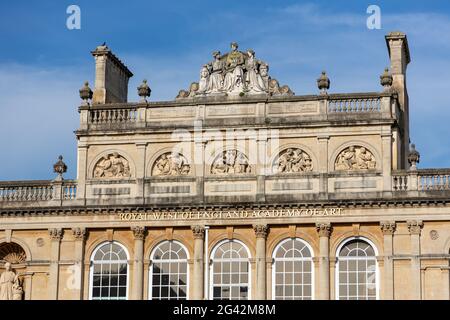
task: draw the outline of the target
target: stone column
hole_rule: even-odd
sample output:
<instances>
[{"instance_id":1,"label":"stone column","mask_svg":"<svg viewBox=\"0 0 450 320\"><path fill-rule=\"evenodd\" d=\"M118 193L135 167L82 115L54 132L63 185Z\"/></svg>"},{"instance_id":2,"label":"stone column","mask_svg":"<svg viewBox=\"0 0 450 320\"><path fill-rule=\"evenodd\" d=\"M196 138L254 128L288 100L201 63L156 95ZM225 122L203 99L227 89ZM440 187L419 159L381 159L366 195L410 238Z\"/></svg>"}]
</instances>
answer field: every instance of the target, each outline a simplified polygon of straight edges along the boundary
<instances>
[{"instance_id":1,"label":"stone column","mask_svg":"<svg viewBox=\"0 0 450 320\"><path fill-rule=\"evenodd\" d=\"M59 269L60 247L60 243L63 236L63 230L60 228L53 228L49 230L49 234L51 239L50 258L49 282L48 289L48 298L51 300L58 300L59 278Z\"/></svg>"},{"instance_id":2,"label":"stone column","mask_svg":"<svg viewBox=\"0 0 450 320\"><path fill-rule=\"evenodd\" d=\"M394 276L393 253L393 235L395 231L396 227L396 223L389 221L381 221L380 226L383 234L384 242L384 277L383 294L382 299L387 300L394 300Z\"/></svg>"},{"instance_id":3,"label":"stone column","mask_svg":"<svg viewBox=\"0 0 450 320\"><path fill-rule=\"evenodd\" d=\"M420 252L420 239L421 229L423 225L423 222L419 220L415 220L413 221L407 221L408 230L410 231L411 249L411 299L417 300L421 300L421 289Z\"/></svg>"},{"instance_id":4,"label":"stone column","mask_svg":"<svg viewBox=\"0 0 450 320\"><path fill-rule=\"evenodd\" d=\"M83 293L84 271L84 250L86 235L86 228L73 228L72 231L75 241L74 255L75 259L74 282L75 286L75 290L79 290L77 295L77 299L82 300L84 295Z\"/></svg>"},{"instance_id":5,"label":"stone column","mask_svg":"<svg viewBox=\"0 0 450 320\"><path fill-rule=\"evenodd\" d=\"M330 223L316 223L316 229L318 233L319 237L319 292L318 299L323 300L330 300L330 273L329 250L329 239L331 232L332 228Z\"/></svg>"},{"instance_id":6,"label":"stone column","mask_svg":"<svg viewBox=\"0 0 450 320\"><path fill-rule=\"evenodd\" d=\"M193 277L193 293L192 300L200 300L204 299L204 273L203 275L204 269L203 267L204 263L204 240L205 228L202 226L196 225L191 227L193 233L194 239L194 254Z\"/></svg>"},{"instance_id":7,"label":"stone column","mask_svg":"<svg viewBox=\"0 0 450 320\"><path fill-rule=\"evenodd\" d=\"M268 229L268 225L254 225L253 227L255 232L256 238L256 284L256 291L255 300L266 300L266 240Z\"/></svg>"},{"instance_id":8,"label":"stone column","mask_svg":"<svg viewBox=\"0 0 450 320\"><path fill-rule=\"evenodd\" d=\"M144 246L144 242L146 230L145 227L135 226L131 228L133 232L134 238L134 252L133 271L133 275L132 280L133 278L132 294L131 296L133 300L142 300L143 296L143 264Z\"/></svg>"}]
</instances>

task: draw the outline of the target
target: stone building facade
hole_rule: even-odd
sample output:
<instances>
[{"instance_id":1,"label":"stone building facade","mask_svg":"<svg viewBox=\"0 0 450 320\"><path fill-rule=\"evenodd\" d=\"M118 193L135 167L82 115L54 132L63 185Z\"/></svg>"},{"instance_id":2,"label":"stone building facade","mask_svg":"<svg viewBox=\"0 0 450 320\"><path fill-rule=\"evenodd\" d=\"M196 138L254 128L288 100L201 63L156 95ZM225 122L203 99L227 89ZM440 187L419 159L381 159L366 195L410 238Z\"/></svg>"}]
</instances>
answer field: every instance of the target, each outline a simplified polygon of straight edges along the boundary
<instances>
[{"instance_id":1,"label":"stone building facade","mask_svg":"<svg viewBox=\"0 0 450 320\"><path fill-rule=\"evenodd\" d=\"M353 299L449 299L450 217L450 169L417 169L420 154L409 144L409 110L405 76L410 57L406 34L394 31L385 37L391 66L381 75L381 92L329 94L330 81L324 72L318 80L318 94L298 96L269 75L269 65L256 57L252 49L242 53L234 42L229 53L214 52L212 60L201 68L199 81L180 91L173 101L149 101L150 89L145 80L138 90L141 102L127 102L128 79L133 75L105 44L92 51L96 64L95 87L92 92L87 83L79 92L83 102L79 109L77 180L64 180L65 165L61 158L55 165L56 179L49 181L0 181L0 270L2 274L0 292L2 299Z\"/></svg>"}]
</instances>

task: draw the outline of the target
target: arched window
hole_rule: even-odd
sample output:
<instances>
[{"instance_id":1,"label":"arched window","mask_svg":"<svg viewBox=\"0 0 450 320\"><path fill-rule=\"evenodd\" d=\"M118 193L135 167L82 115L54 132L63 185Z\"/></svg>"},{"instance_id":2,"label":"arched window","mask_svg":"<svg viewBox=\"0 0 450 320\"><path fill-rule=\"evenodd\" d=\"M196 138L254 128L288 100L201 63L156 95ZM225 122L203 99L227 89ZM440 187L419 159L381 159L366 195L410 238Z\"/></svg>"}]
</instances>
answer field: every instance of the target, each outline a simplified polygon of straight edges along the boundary
<instances>
[{"instance_id":1,"label":"arched window","mask_svg":"<svg viewBox=\"0 0 450 320\"><path fill-rule=\"evenodd\" d=\"M337 292L336 295L337 299L348 300L374 300L378 298L378 274L375 248L367 239L353 238L342 244L338 249L336 274L337 284L336 288Z\"/></svg>"},{"instance_id":2,"label":"arched window","mask_svg":"<svg viewBox=\"0 0 450 320\"><path fill-rule=\"evenodd\" d=\"M313 273L312 250L308 244L299 238L289 239L282 242L275 248L273 256L274 261L273 276L273 299L288 300L308 300L313 298Z\"/></svg>"},{"instance_id":3,"label":"arched window","mask_svg":"<svg viewBox=\"0 0 450 320\"><path fill-rule=\"evenodd\" d=\"M234 240L228 240L218 245L212 252L211 285L211 295L212 299L222 299L227 300L231 299L236 300L242 300L249 299L250 286L249 253L248 249L240 241Z\"/></svg>"},{"instance_id":4,"label":"arched window","mask_svg":"<svg viewBox=\"0 0 450 320\"><path fill-rule=\"evenodd\" d=\"M179 243L175 241L164 241L157 246L153 251L150 258L152 262L150 269L150 284L149 286L150 290L149 295L150 299L159 299L163 300L172 299L187 299L188 285L188 267L187 258L188 260L187 250Z\"/></svg>"},{"instance_id":5,"label":"arched window","mask_svg":"<svg viewBox=\"0 0 450 320\"><path fill-rule=\"evenodd\" d=\"M99 245L92 254L91 259L90 282L90 292L89 297L93 300L114 300L127 299L128 295L128 275L129 271L128 260L128 254L124 246L117 242L108 242Z\"/></svg>"}]
</instances>

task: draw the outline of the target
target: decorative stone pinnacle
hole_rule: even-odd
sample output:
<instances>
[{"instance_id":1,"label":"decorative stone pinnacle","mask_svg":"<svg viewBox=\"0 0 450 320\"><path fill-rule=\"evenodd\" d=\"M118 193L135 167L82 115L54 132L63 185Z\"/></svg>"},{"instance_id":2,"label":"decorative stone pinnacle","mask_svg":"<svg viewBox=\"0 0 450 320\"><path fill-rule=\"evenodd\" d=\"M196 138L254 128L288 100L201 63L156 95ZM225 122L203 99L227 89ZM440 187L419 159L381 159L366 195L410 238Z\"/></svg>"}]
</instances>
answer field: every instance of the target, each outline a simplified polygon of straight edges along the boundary
<instances>
[{"instance_id":1,"label":"decorative stone pinnacle","mask_svg":"<svg viewBox=\"0 0 450 320\"><path fill-rule=\"evenodd\" d=\"M194 239L204 239L205 228L203 226L197 225L193 225L195 226L191 226L191 229L193 233Z\"/></svg>"},{"instance_id":2,"label":"decorative stone pinnacle","mask_svg":"<svg viewBox=\"0 0 450 320\"><path fill-rule=\"evenodd\" d=\"M319 237L329 237L331 233L332 229L332 228L330 223L316 223L316 229L319 235Z\"/></svg>"},{"instance_id":3,"label":"decorative stone pinnacle","mask_svg":"<svg viewBox=\"0 0 450 320\"><path fill-rule=\"evenodd\" d=\"M84 240L87 234L87 232L85 228L81 228L77 227L78 228L72 228L72 232L75 239L78 240Z\"/></svg>"},{"instance_id":4,"label":"decorative stone pinnacle","mask_svg":"<svg viewBox=\"0 0 450 320\"><path fill-rule=\"evenodd\" d=\"M420 161L420 154L415 148L415 144L411 144L411 147L408 156L408 161L410 165L410 170L414 170L413 171L417 170L417 166L416 166Z\"/></svg>"},{"instance_id":5,"label":"decorative stone pinnacle","mask_svg":"<svg viewBox=\"0 0 450 320\"><path fill-rule=\"evenodd\" d=\"M63 162L63 158L61 154L58 158L58 160L53 166L54 172L58 174L56 180L63 180L63 175L67 170L67 165Z\"/></svg>"},{"instance_id":6,"label":"decorative stone pinnacle","mask_svg":"<svg viewBox=\"0 0 450 320\"><path fill-rule=\"evenodd\" d=\"M84 106L85 105L89 105L89 100L91 100L93 96L93 93L89 86L89 84L87 81L83 84L85 85L79 90L80 97L83 101Z\"/></svg>"},{"instance_id":7,"label":"decorative stone pinnacle","mask_svg":"<svg viewBox=\"0 0 450 320\"><path fill-rule=\"evenodd\" d=\"M268 230L268 226L266 225L253 225L253 228L255 232L256 238L266 238L267 236Z\"/></svg>"},{"instance_id":8,"label":"decorative stone pinnacle","mask_svg":"<svg viewBox=\"0 0 450 320\"><path fill-rule=\"evenodd\" d=\"M60 228L52 228L50 229L49 230L49 234L52 241L60 241L62 239L63 235L63 230Z\"/></svg>"},{"instance_id":9,"label":"decorative stone pinnacle","mask_svg":"<svg viewBox=\"0 0 450 320\"><path fill-rule=\"evenodd\" d=\"M420 235L421 233L421 229L423 226L423 222L419 220L414 220L410 221L407 221L408 231L409 229L410 234L415 235Z\"/></svg>"},{"instance_id":10,"label":"decorative stone pinnacle","mask_svg":"<svg viewBox=\"0 0 450 320\"><path fill-rule=\"evenodd\" d=\"M138 94L141 98L142 103L143 102L147 102L147 97L150 97L151 93L151 90L147 83L147 81L148 80L144 79L141 85L137 88L138 90Z\"/></svg>"},{"instance_id":11,"label":"decorative stone pinnacle","mask_svg":"<svg viewBox=\"0 0 450 320\"><path fill-rule=\"evenodd\" d=\"M146 232L146 228L145 227L137 226L132 226L131 229L133 233L135 241L136 240L144 240Z\"/></svg>"},{"instance_id":12,"label":"decorative stone pinnacle","mask_svg":"<svg viewBox=\"0 0 450 320\"><path fill-rule=\"evenodd\" d=\"M387 221L383 221L379 223L382 231L384 235L390 235L394 234L394 233L396 229L396 224L395 222Z\"/></svg>"},{"instance_id":13,"label":"decorative stone pinnacle","mask_svg":"<svg viewBox=\"0 0 450 320\"><path fill-rule=\"evenodd\" d=\"M321 75L317 80L317 84L321 94L326 94L328 89L330 88L330 80L327 76L325 70L324 72L323 70Z\"/></svg>"},{"instance_id":14,"label":"decorative stone pinnacle","mask_svg":"<svg viewBox=\"0 0 450 320\"><path fill-rule=\"evenodd\" d=\"M390 73L388 68L385 68L384 72L380 77L380 84L387 90L391 87L393 82L393 78L391 74Z\"/></svg>"}]
</instances>

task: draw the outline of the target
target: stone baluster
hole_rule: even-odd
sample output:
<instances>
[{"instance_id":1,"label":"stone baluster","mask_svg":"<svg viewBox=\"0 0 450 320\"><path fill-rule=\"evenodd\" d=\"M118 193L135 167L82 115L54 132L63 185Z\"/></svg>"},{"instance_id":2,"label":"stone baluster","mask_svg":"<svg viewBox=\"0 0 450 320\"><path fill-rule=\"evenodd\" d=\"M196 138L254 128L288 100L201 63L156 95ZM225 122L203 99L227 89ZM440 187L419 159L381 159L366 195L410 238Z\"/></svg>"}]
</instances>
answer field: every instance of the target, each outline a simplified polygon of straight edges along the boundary
<instances>
[{"instance_id":1,"label":"stone baluster","mask_svg":"<svg viewBox=\"0 0 450 320\"><path fill-rule=\"evenodd\" d=\"M329 240L332 228L330 223L317 223L316 227L319 237L319 292L318 299L323 300L330 300L330 272L329 249Z\"/></svg>"},{"instance_id":2,"label":"stone baluster","mask_svg":"<svg viewBox=\"0 0 450 320\"><path fill-rule=\"evenodd\" d=\"M253 227L255 232L256 238L256 289L255 300L266 300L266 240L268 229L268 225L254 225Z\"/></svg>"},{"instance_id":3,"label":"stone baluster","mask_svg":"<svg viewBox=\"0 0 450 320\"><path fill-rule=\"evenodd\" d=\"M204 262L204 242L205 228L202 226L196 225L191 227L193 233L194 239L194 248L193 283L194 284L193 291L193 297L192 295L193 300L202 300L204 297L203 289L204 287L204 276L203 272L204 272L203 268Z\"/></svg>"}]
</instances>

